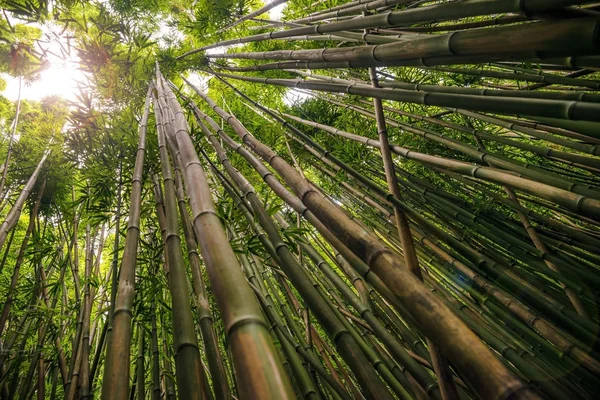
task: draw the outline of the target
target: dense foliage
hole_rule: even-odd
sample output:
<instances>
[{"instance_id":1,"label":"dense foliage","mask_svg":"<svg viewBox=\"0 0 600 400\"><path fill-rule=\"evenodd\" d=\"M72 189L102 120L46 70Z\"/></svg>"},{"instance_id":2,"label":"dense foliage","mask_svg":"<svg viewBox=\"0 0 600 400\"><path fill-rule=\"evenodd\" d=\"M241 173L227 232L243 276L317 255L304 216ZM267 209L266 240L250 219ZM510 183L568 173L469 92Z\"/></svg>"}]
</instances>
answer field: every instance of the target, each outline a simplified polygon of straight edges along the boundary
<instances>
[{"instance_id":1,"label":"dense foliage","mask_svg":"<svg viewBox=\"0 0 600 400\"><path fill-rule=\"evenodd\" d=\"M276 22L260 1L68 0L0 0L0 221L0 398L227 398L435 398L593 398L600 383L598 292L600 288L600 76L597 5L596 1L393 1L289 0ZM55 95L36 100L3 96L8 81L35 87L44 71L61 61L75 62L83 77L71 101ZM257 9L264 14L238 21Z\"/></svg>"}]
</instances>

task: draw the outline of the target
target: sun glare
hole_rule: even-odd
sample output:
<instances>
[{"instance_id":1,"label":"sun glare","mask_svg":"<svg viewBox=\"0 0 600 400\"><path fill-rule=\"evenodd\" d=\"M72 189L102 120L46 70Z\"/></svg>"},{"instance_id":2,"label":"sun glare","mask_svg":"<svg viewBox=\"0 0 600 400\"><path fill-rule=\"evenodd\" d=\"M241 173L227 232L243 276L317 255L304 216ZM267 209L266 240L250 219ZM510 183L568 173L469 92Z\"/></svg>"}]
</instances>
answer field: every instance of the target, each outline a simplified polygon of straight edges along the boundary
<instances>
[{"instance_id":1,"label":"sun glare","mask_svg":"<svg viewBox=\"0 0 600 400\"><path fill-rule=\"evenodd\" d=\"M85 82L85 76L78 68L78 59L68 40L68 32L60 36L61 30L52 24L37 25L42 31L42 36L35 50L45 52L49 65L39 74L39 79L27 84L23 84L21 91L21 99L38 100L44 97L56 95L68 100L76 100L78 82ZM2 94L10 100L16 100L19 92L19 79L2 73L2 77L7 83L6 89Z\"/></svg>"}]
</instances>

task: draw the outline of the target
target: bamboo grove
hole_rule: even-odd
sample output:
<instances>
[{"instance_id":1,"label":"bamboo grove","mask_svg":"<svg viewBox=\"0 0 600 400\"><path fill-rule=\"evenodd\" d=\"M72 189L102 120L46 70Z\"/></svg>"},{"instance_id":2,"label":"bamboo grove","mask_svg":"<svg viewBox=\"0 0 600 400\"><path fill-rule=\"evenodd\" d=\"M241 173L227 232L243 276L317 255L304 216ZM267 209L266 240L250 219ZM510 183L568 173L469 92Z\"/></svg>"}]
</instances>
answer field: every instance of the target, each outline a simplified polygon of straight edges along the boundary
<instances>
[{"instance_id":1,"label":"bamboo grove","mask_svg":"<svg viewBox=\"0 0 600 400\"><path fill-rule=\"evenodd\" d=\"M321 1L291 0L263 4L192 2L3 2L0 49L11 60L0 67L19 80L19 97L12 103L1 96L2 174L0 189L0 399L293 399L592 399L600 387L600 99L600 3L574 0L391 0ZM53 24L69 34L86 78L74 103L52 98L37 103L21 98L21 82L35 76L48 51L33 51L35 31L15 27L18 20ZM160 39L162 18L178 35ZM284 3L283 17L272 21L266 14Z\"/></svg>"}]
</instances>

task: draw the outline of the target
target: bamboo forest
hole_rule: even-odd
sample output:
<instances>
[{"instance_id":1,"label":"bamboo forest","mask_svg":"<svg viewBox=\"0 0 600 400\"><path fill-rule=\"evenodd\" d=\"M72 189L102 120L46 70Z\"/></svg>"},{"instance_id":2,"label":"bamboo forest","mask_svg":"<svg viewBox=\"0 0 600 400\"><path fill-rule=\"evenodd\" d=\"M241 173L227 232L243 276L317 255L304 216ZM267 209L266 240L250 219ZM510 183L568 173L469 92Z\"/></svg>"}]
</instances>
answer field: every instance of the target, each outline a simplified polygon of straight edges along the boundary
<instances>
[{"instance_id":1,"label":"bamboo forest","mask_svg":"<svg viewBox=\"0 0 600 400\"><path fill-rule=\"evenodd\" d=\"M595 399L600 390L600 0L157 0L0 0L0 400L15 399L175 399L438 400Z\"/></svg>"}]
</instances>

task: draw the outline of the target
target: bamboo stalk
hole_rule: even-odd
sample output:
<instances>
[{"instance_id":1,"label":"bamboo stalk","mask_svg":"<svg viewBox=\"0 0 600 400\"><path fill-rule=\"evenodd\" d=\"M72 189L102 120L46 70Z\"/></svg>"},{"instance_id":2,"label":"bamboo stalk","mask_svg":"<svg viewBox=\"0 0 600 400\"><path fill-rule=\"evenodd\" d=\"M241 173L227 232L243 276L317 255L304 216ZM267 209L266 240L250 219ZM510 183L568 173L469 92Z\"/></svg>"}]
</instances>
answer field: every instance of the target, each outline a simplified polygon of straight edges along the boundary
<instances>
[{"instance_id":1,"label":"bamboo stalk","mask_svg":"<svg viewBox=\"0 0 600 400\"><path fill-rule=\"evenodd\" d=\"M106 352L106 357L102 390L102 398L106 400L113 399L126 400L129 392L129 353L131 337L131 325L135 288L135 279L139 233L140 207L142 187L143 171L146 141L146 133L152 87L150 84L146 97L143 116L139 128L139 140L135 164L132 177L132 190L125 242L125 248L122 258L118 284L117 294L112 321L112 330Z\"/></svg>"},{"instance_id":2,"label":"bamboo stalk","mask_svg":"<svg viewBox=\"0 0 600 400\"><path fill-rule=\"evenodd\" d=\"M436 298L432 296L416 278L410 274L406 274L406 268L390 250L383 246L368 232L352 221L338 208L327 200L304 180L293 168L271 150L251 135L236 118L225 112L201 92L197 92L213 110L229 123L243 142L268 163L282 176L306 206L335 233L346 240L349 247L368 264L374 273L380 277L394 294L394 298L404 306L418 322L425 333L432 338L449 357L466 381L481 395L495 397L501 393L513 392L515 395L536 398L537 394L524 387L522 383L499 362L469 329ZM449 331L454 332L451 344L445 340ZM464 353L464 348L470 348L474 352ZM427 308L416 304L427 304Z\"/></svg>"},{"instance_id":3,"label":"bamboo stalk","mask_svg":"<svg viewBox=\"0 0 600 400\"><path fill-rule=\"evenodd\" d=\"M184 180L189 197L193 223L212 287L223 319L236 370L237 382L242 398L273 397L284 399L292 396L291 386L280 365L269 336L266 324L254 295L248 286L240 284L244 278L215 212L207 182L187 130L187 124L177 101L164 82L159 81L162 95L174 112L176 128L169 140L177 144L181 156ZM255 365L254 360L262 360L259 368ZM254 353L253 357L247 356Z\"/></svg>"},{"instance_id":4,"label":"bamboo stalk","mask_svg":"<svg viewBox=\"0 0 600 400\"><path fill-rule=\"evenodd\" d=\"M381 28L395 26L414 24L433 20L442 21L481 15L487 15L505 13L536 13L581 3L586 1L566 0L556 0L541 2L530 0L518 4L508 3L499 3L492 0L483 0L481 1L471 1L459 4L444 3L410 10L395 11L368 16L341 22L336 22L300 28L295 28L284 31L249 36L242 38L219 42L199 49L201 51L216 47L225 46L231 44L246 43L270 39L275 39L301 35L330 33L342 30L353 30L377 27ZM193 51L185 54L184 56L190 55Z\"/></svg>"}]
</instances>

